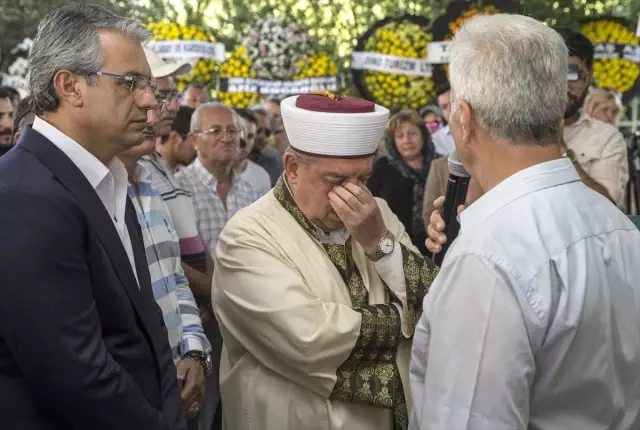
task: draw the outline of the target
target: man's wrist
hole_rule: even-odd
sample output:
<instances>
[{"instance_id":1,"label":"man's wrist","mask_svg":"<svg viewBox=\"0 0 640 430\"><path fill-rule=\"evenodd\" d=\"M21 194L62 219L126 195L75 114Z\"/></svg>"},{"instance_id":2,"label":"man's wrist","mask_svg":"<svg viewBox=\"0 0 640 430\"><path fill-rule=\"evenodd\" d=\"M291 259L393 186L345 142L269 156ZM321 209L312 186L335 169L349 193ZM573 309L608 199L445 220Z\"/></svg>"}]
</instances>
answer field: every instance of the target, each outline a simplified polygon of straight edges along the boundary
<instances>
[{"instance_id":1,"label":"man's wrist","mask_svg":"<svg viewBox=\"0 0 640 430\"><path fill-rule=\"evenodd\" d=\"M203 351L195 350L191 350L184 354L183 359L191 359L197 362L202 366L205 376L208 376L212 371L212 363L211 358L209 354Z\"/></svg>"},{"instance_id":2,"label":"man's wrist","mask_svg":"<svg viewBox=\"0 0 640 430\"><path fill-rule=\"evenodd\" d=\"M386 230L384 234L379 238L377 243L375 247L371 253L366 248L365 251L366 255L371 261L376 262L382 258L392 253L395 247L396 240L394 236L390 231Z\"/></svg>"}]
</instances>

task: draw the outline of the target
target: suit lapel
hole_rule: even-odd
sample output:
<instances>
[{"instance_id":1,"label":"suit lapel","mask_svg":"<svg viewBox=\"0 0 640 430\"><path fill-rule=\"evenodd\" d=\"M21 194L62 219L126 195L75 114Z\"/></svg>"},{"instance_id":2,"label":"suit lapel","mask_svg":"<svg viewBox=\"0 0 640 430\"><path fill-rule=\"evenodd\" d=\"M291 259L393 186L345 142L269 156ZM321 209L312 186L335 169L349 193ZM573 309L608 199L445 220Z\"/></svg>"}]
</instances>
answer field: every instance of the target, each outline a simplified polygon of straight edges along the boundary
<instances>
[{"instance_id":1,"label":"suit lapel","mask_svg":"<svg viewBox=\"0 0 640 430\"><path fill-rule=\"evenodd\" d=\"M73 162L56 146L36 131L27 127L20 140L20 146L35 155L44 165L48 167L66 189L76 200L81 208L85 211L88 222L100 240L115 271L126 291L149 339L155 339L152 335L156 333L157 329L152 329L154 321L153 307L149 301L153 299L151 292L150 278L144 253L136 259L136 264L139 275L140 288L138 285L131 264L119 235L107 211L99 197L86 178ZM140 242L139 227L134 220L137 229L128 228L133 248L139 251L141 247ZM152 342L155 354L158 354L156 342ZM132 204L128 201L128 206Z\"/></svg>"}]
</instances>

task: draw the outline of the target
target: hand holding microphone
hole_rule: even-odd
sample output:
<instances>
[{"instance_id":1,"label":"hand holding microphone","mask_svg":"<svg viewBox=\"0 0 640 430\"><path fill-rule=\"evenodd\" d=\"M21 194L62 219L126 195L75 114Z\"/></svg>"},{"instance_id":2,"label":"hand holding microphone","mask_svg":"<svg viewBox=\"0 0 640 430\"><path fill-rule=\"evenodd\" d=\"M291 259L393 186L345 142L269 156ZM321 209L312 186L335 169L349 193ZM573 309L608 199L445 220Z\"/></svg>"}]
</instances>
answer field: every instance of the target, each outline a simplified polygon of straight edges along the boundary
<instances>
[{"instance_id":1,"label":"hand holding microphone","mask_svg":"<svg viewBox=\"0 0 640 430\"><path fill-rule=\"evenodd\" d=\"M436 222L437 226L442 227L441 233L438 233L440 252L436 253L434 252L432 257L436 266L441 266L447 250L453 240L457 237L460 227L457 216L460 211L460 206L465 203L470 180L470 176L466 171L463 166L458 153L454 150L449 154L448 161L449 175L445 198L441 205L444 214L441 218L442 222ZM430 220L432 223L434 217L435 211Z\"/></svg>"},{"instance_id":2,"label":"hand holding microphone","mask_svg":"<svg viewBox=\"0 0 640 430\"><path fill-rule=\"evenodd\" d=\"M427 228L427 235L426 246L429 252L433 253L434 255L440 253L442 250L442 246L446 243L448 238L444 232L445 232L446 225L442 215L442 209L444 206L445 196L441 196L434 201L435 210L431 214ZM460 214L465 209L465 205L460 205L457 209L457 213Z\"/></svg>"}]
</instances>

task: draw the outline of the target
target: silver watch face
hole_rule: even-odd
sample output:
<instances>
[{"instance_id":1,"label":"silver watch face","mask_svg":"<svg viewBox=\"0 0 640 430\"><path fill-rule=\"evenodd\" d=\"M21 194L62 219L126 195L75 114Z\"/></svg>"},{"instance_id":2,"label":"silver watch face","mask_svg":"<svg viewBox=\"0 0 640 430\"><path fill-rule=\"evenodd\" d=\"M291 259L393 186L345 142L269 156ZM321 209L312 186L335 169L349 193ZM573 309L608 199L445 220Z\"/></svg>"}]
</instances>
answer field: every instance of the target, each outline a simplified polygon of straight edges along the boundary
<instances>
[{"instance_id":1,"label":"silver watch face","mask_svg":"<svg viewBox=\"0 0 640 430\"><path fill-rule=\"evenodd\" d=\"M387 237L384 237L380 240L379 245L380 250L384 255L389 254L393 251L394 247L394 242L391 238Z\"/></svg>"}]
</instances>

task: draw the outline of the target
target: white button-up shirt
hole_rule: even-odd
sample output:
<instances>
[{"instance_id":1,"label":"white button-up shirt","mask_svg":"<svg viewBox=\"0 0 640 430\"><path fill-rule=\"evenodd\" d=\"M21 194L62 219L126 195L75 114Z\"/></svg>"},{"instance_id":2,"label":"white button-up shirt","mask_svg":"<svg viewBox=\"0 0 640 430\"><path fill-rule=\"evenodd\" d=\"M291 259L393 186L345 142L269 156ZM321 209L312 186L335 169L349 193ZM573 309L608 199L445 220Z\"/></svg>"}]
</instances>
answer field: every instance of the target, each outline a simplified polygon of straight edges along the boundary
<instances>
[{"instance_id":1,"label":"white button-up shirt","mask_svg":"<svg viewBox=\"0 0 640 430\"><path fill-rule=\"evenodd\" d=\"M441 128L432 135L432 139L436 153L443 156L448 156L450 152L455 149L455 145L454 140L451 134L450 128L448 125Z\"/></svg>"},{"instance_id":2,"label":"white button-up shirt","mask_svg":"<svg viewBox=\"0 0 640 430\"><path fill-rule=\"evenodd\" d=\"M50 141L62 151L78 168L87 179L98 195L114 224L132 266L134 275L137 280L137 274L131 241L125 221L125 215L128 181L128 175L122 162L117 158L112 159L106 166L82 146L52 125L36 116L32 128Z\"/></svg>"},{"instance_id":3,"label":"white button-up shirt","mask_svg":"<svg viewBox=\"0 0 640 430\"><path fill-rule=\"evenodd\" d=\"M448 251L441 270L424 302L424 311L415 333L410 374L413 406L410 430L506 430L518 429L571 430L640 429L640 233L626 216L606 199L584 185L569 160L560 159L531 167L508 178L488 192L460 215L461 232Z\"/></svg>"}]
</instances>

